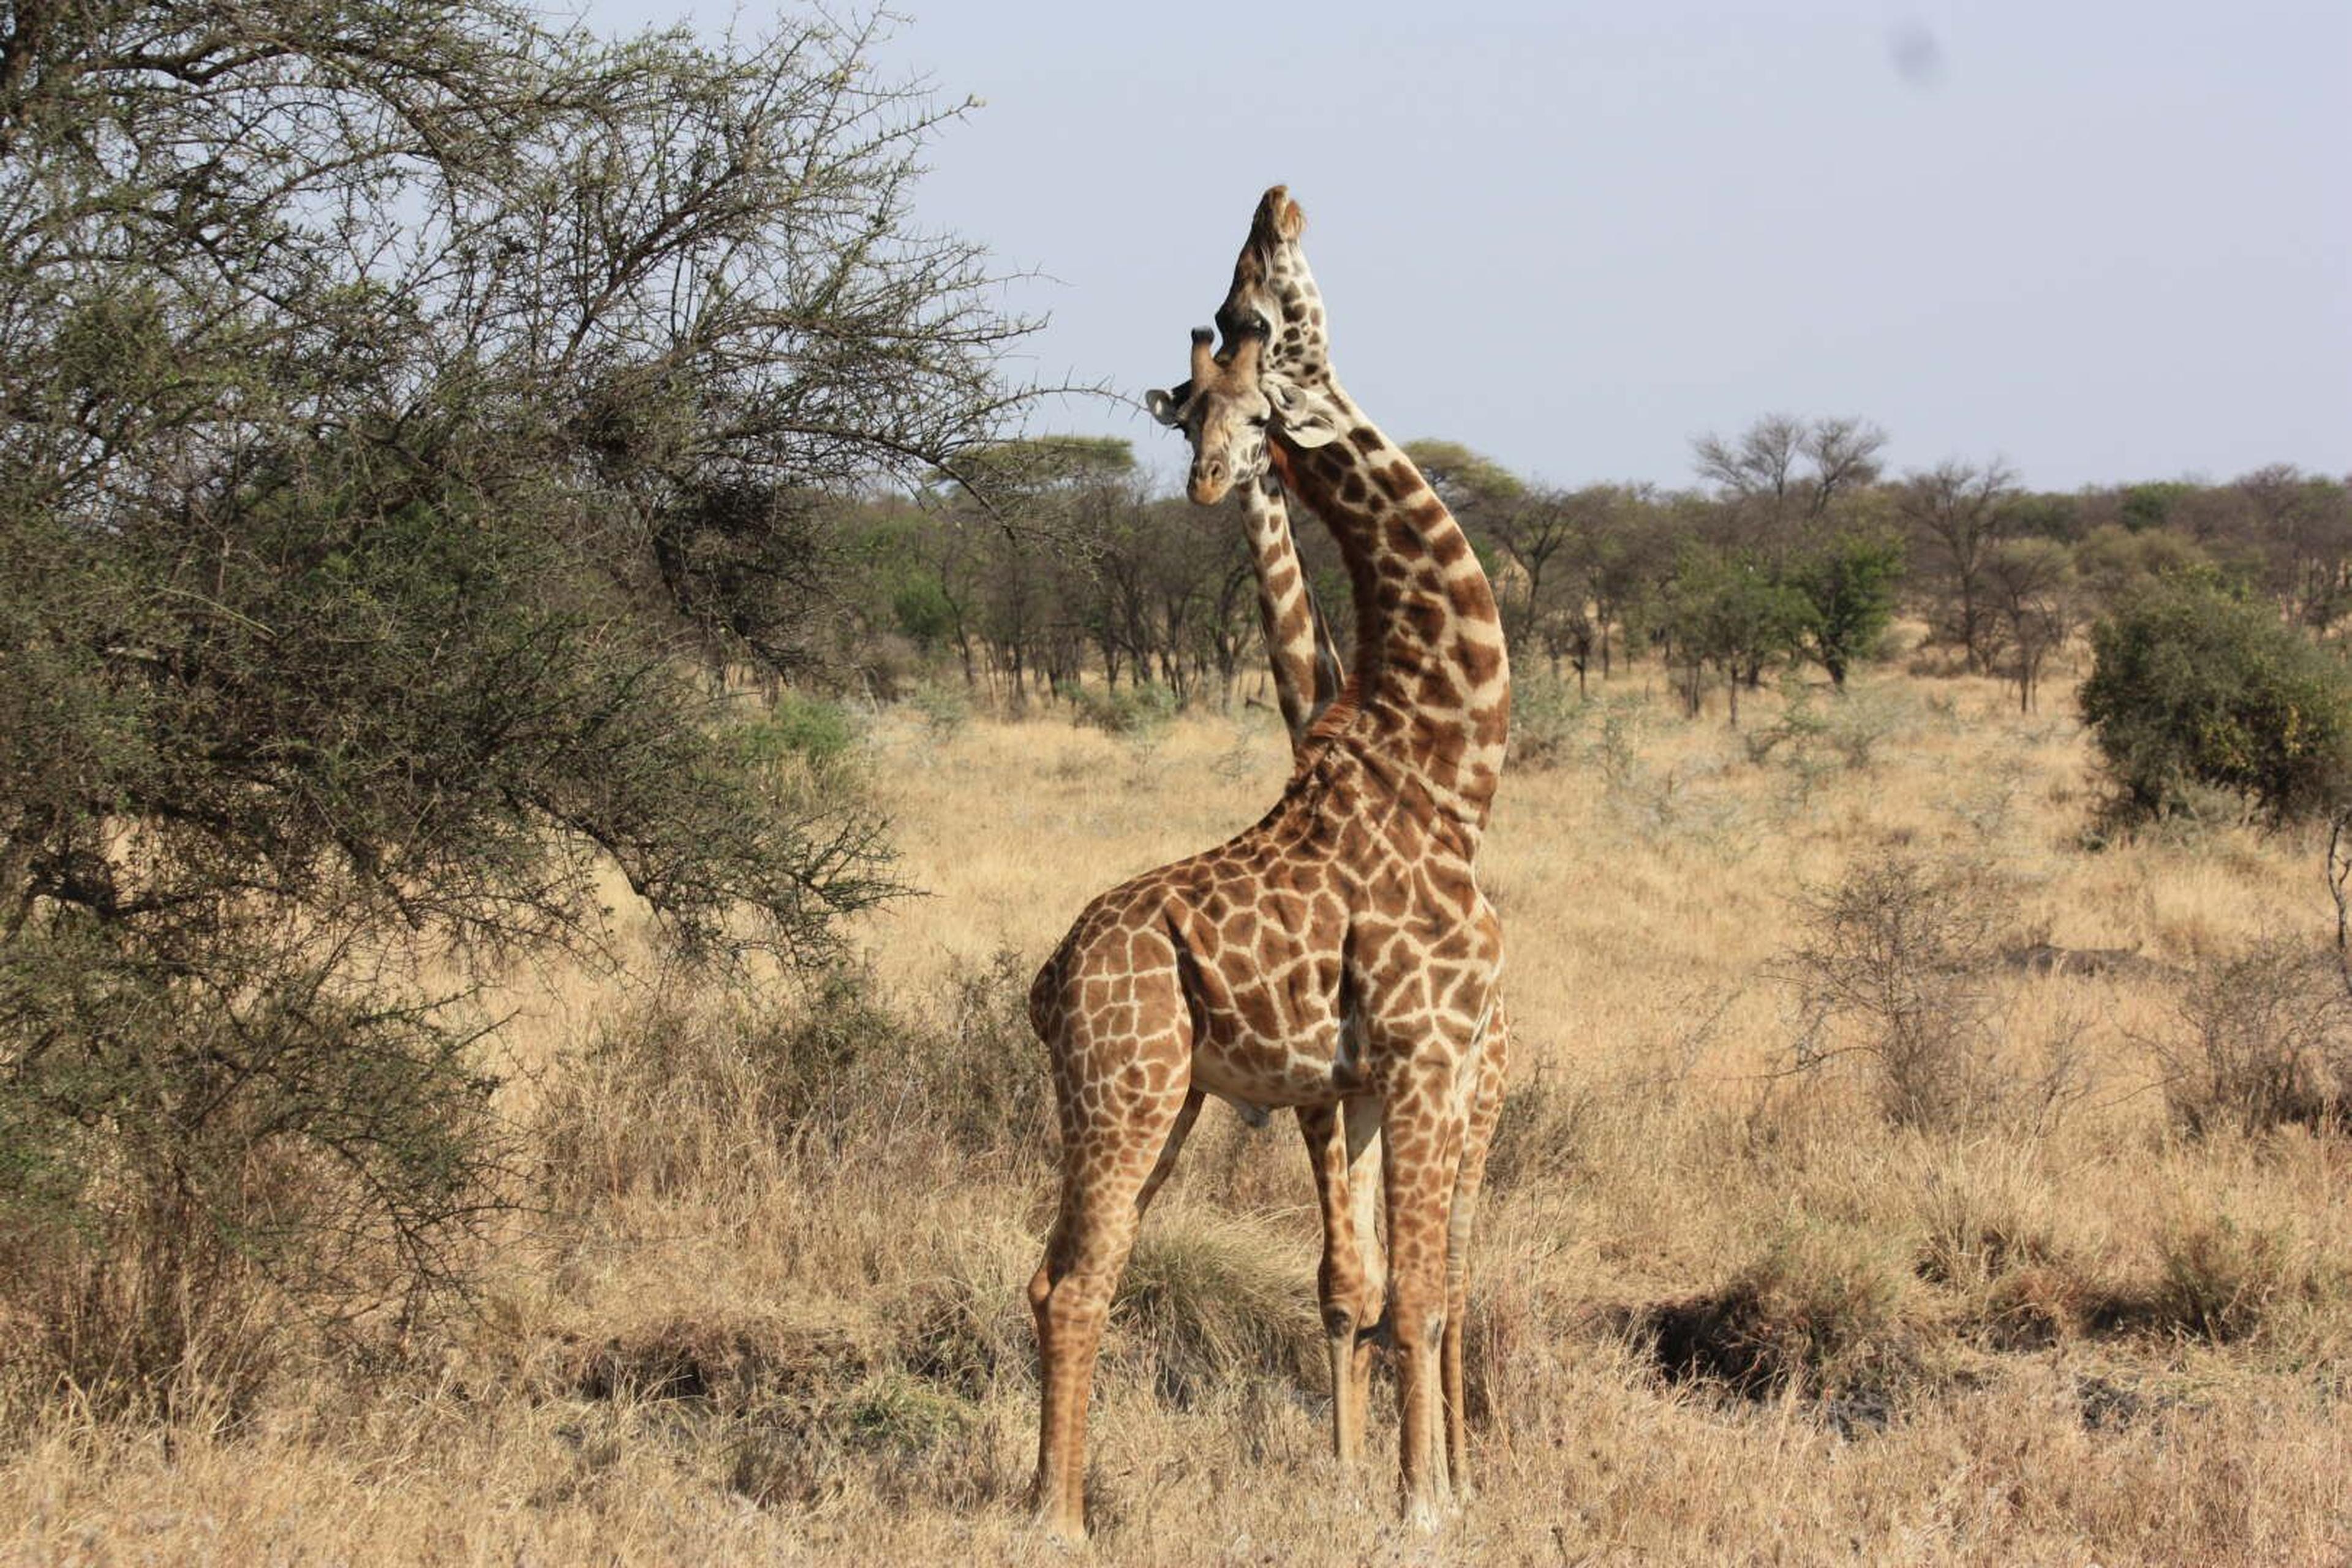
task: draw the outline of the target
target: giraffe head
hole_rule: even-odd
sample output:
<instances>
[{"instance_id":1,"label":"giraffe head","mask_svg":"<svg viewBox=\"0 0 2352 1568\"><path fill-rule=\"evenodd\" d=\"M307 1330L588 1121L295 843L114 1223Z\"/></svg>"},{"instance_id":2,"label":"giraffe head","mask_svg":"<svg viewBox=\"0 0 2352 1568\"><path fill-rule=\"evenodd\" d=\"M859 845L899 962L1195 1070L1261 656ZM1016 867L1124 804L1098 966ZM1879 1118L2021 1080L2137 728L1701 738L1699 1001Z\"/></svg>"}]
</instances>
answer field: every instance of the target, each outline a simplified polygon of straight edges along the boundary
<instances>
[{"instance_id":1,"label":"giraffe head","mask_svg":"<svg viewBox=\"0 0 2352 1568\"><path fill-rule=\"evenodd\" d=\"M1328 374L1328 337L1322 299L1300 245L1305 221L1303 211L1282 184L1265 192L1253 216L1248 236L1235 263L1231 288L1215 321L1229 341L1241 331L1255 329L1268 337L1265 368L1295 382L1315 382Z\"/></svg>"},{"instance_id":2,"label":"giraffe head","mask_svg":"<svg viewBox=\"0 0 2352 1568\"><path fill-rule=\"evenodd\" d=\"M1321 296L1303 250L1304 213L1284 185L1275 185L1262 195L1236 262L1228 295L1216 318L1225 333L1255 332L1265 339L1259 382L1271 405L1274 431L1293 447L1306 448L1324 445L1342 432L1350 421L1337 401L1329 363L1328 321Z\"/></svg>"},{"instance_id":3,"label":"giraffe head","mask_svg":"<svg viewBox=\"0 0 2352 1568\"><path fill-rule=\"evenodd\" d=\"M1193 331L1192 379L1170 391L1147 394L1147 405L1160 423L1184 429L1194 453L1187 491L1197 504L1214 505L1236 484L1255 483L1280 457L1268 447L1269 424L1292 447L1307 448L1328 444L1347 427L1349 417L1335 399L1329 374L1326 318L1320 295L1299 243L1305 215L1283 185L1267 189L1258 204L1226 298L1216 316L1228 353L1216 355L1207 328Z\"/></svg>"},{"instance_id":4,"label":"giraffe head","mask_svg":"<svg viewBox=\"0 0 2352 1568\"><path fill-rule=\"evenodd\" d=\"M1205 506L1218 504L1235 485L1254 486L1266 474L1270 461L1266 432L1272 406L1260 385L1260 365L1265 341L1260 333L1245 332L1234 339L1230 352L1220 357L1213 348L1215 333L1201 327L1192 333L1192 377L1170 391L1152 390L1146 395L1147 406L1160 423L1183 431L1193 452L1187 489L1192 501Z\"/></svg>"}]
</instances>

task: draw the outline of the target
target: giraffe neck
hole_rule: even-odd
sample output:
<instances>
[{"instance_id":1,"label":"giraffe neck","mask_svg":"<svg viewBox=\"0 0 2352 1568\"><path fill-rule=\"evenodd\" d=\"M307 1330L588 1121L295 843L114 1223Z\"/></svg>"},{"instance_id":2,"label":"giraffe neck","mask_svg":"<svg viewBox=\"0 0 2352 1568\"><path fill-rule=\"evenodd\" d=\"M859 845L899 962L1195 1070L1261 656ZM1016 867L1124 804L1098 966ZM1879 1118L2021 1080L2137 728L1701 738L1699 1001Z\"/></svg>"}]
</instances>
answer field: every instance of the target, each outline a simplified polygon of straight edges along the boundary
<instances>
[{"instance_id":1,"label":"giraffe neck","mask_svg":"<svg viewBox=\"0 0 2352 1568\"><path fill-rule=\"evenodd\" d=\"M1262 624L1276 699L1296 752L1304 746L1311 724L1338 698L1342 679L1337 649L1307 584L1304 565L1297 553L1279 479L1269 473L1244 490L1243 506L1257 588Z\"/></svg>"},{"instance_id":2,"label":"giraffe neck","mask_svg":"<svg viewBox=\"0 0 2352 1568\"><path fill-rule=\"evenodd\" d=\"M1370 749L1405 763L1424 781L1436 803L1475 832L1484 828L1502 767L1507 735L1510 688L1503 636L1492 588L1463 531L1412 461L1328 378L1322 384L1337 405L1342 435L1322 447L1300 449L1276 437L1283 468L1300 500L1329 527L1348 564L1356 604L1356 641L1349 694L1335 710L1360 713L1361 721L1329 718L1317 728L1319 734L1346 723Z\"/></svg>"}]
</instances>

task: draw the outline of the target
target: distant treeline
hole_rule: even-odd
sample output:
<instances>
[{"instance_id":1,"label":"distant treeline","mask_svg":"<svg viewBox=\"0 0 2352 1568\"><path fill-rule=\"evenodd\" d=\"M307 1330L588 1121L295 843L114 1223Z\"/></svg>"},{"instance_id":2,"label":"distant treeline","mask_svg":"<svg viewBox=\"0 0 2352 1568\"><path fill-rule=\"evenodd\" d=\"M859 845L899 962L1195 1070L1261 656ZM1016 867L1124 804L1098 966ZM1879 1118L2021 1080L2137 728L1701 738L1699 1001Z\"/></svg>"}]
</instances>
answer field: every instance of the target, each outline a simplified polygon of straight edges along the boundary
<instances>
[{"instance_id":1,"label":"distant treeline","mask_svg":"<svg viewBox=\"0 0 2352 1568\"><path fill-rule=\"evenodd\" d=\"M2279 464L2223 482L2170 480L2042 493L2023 489L2000 462L1950 461L1895 476L1878 461L1887 436L1864 420L1774 416L1734 437L1694 442L1697 484L1675 491L1637 482L1561 489L1530 483L1460 444L1428 439L1409 447L1468 530L1496 584L1515 658L1581 688L1634 660L1656 660L1694 712L1712 683L1737 696L1775 668L1808 664L1841 685L1853 665L1874 657L1895 614L1916 615L1955 668L2005 677L2030 708L2048 655L2084 625L2160 577L2198 571L2275 602L2284 616L2325 634L2352 607L2352 487ZM947 495L863 501L843 512L831 578L845 610L834 661L883 693L946 667L1005 702L1051 701L1076 682L1157 685L1180 701L1229 701L1260 660L1251 563L1238 516L1156 492L1121 440L1058 438L1000 447L981 464L985 505ZM1346 647L1350 606L1344 571L1326 532L1303 510L1294 519L1318 596Z\"/></svg>"}]
</instances>

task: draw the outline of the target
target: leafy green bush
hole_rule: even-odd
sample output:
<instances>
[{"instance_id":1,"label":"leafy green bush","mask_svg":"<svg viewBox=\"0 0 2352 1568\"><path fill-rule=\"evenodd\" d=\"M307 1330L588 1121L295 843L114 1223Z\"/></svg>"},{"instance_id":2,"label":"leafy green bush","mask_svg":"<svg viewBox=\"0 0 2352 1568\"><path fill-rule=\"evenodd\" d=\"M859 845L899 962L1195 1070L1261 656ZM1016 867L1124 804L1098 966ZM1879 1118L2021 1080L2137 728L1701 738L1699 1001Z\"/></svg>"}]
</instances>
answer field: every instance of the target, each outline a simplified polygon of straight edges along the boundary
<instances>
[{"instance_id":1,"label":"leafy green bush","mask_svg":"<svg viewBox=\"0 0 2352 1568\"><path fill-rule=\"evenodd\" d=\"M1134 739L1154 736L1172 720L1180 705L1174 693L1166 687L1147 683L1108 690L1071 684L1061 689L1060 695L1071 704L1074 723L1114 735Z\"/></svg>"},{"instance_id":2,"label":"leafy green bush","mask_svg":"<svg viewBox=\"0 0 2352 1568\"><path fill-rule=\"evenodd\" d=\"M2079 698L2114 790L2110 814L2127 824L2180 810L2196 784L2228 791L2276 822L2325 814L2352 800L2352 686L2339 659L2281 621L2268 605L2237 599L2207 577L2174 579L2152 589L2093 629L2094 668Z\"/></svg>"},{"instance_id":3,"label":"leafy green bush","mask_svg":"<svg viewBox=\"0 0 2352 1568\"><path fill-rule=\"evenodd\" d=\"M1853 665L1867 658L1892 621L1906 554L1899 539L1864 532L1849 532L1829 539L1801 554L1789 567L1788 583L1803 596L1808 611L1801 626L1804 651L1843 689Z\"/></svg>"},{"instance_id":4,"label":"leafy green bush","mask_svg":"<svg viewBox=\"0 0 2352 1568\"><path fill-rule=\"evenodd\" d=\"M940 681L924 681L908 695L907 702L922 721L929 737L936 743L944 743L955 738L968 726L972 716L972 706L967 690L961 686Z\"/></svg>"},{"instance_id":5,"label":"leafy green bush","mask_svg":"<svg viewBox=\"0 0 2352 1568\"><path fill-rule=\"evenodd\" d=\"M1582 732L1588 705L1565 682L1541 672L1515 679L1512 696L1511 723L1508 742L1508 763L1515 769L1547 769L1570 761Z\"/></svg>"},{"instance_id":6,"label":"leafy green bush","mask_svg":"<svg viewBox=\"0 0 2352 1568\"><path fill-rule=\"evenodd\" d=\"M731 744L688 660L784 668L827 617L826 493L888 474L928 480L1005 416L998 350L1023 327L993 311L973 247L914 227L907 188L940 113L870 72L873 27L779 16L774 37L721 45L651 33L616 43L519 5L222 7L165 1L80 7L46 26L19 7L0 69L0 1321L59 1375L95 1394L174 1393L208 1363L257 1369L289 1299L331 1317L362 1312L458 1274L466 1232L506 1191L468 1009L434 1004L423 974L463 996L518 955L607 950L606 874L624 875L666 954L823 963L837 951L836 917L887 896L878 822L839 787L781 798L761 756L839 754L848 739L837 710L793 705L746 746Z\"/></svg>"},{"instance_id":7,"label":"leafy green bush","mask_svg":"<svg viewBox=\"0 0 2352 1568\"><path fill-rule=\"evenodd\" d=\"M11 1358L36 1379L68 1383L99 1406L173 1409L192 1401L231 1415L270 1370L280 1306L332 1323L455 1276L459 1247L499 1190L507 1148L463 1007L372 998L342 978L338 950L271 929L211 936L203 973L120 944L88 921L29 930L0 946L0 1040L11 1041L0 1086L0 1311L25 1326Z\"/></svg>"}]
</instances>

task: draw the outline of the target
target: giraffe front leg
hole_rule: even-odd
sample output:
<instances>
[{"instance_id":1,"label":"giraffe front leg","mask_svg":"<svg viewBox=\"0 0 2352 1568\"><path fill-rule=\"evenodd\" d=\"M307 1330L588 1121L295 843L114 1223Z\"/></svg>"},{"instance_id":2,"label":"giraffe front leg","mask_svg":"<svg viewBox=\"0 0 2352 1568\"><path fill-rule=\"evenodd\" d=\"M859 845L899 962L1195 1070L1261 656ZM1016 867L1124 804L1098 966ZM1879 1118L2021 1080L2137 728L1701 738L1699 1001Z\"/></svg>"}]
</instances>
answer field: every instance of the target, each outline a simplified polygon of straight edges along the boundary
<instances>
[{"instance_id":1,"label":"giraffe front leg","mask_svg":"<svg viewBox=\"0 0 2352 1568\"><path fill-rule=\"evenodd\" d=\"M1173 1091L1088 1111L1066 1149L1061 1208L1044 1260L1028 1288L1039 1344L1041 1413L1034 1505L1039 1523L1052 1535L1070 1542L1084 1540L1085 1431L1100 1340L1113 1293L1129 1254L1144 1205L1169 1165L1200 1101L1188 1091Z\"/></svg>"},{"instance_id":2,"label":"giraffe front leg","mask_svg":"<svg viewBox=\"0 0 2352 1568\"><path fill-rule=\"evenodd\" d=\"M1315 1173L1325 1240L1318 1283L1332 1388L1332 1435L1334 1453L1343 1465L1353 1467L1362 1462L1373 1331L1381 1311L1382 1264L1374 1222L1379 1160L1379 1101L1359 1099L1337 1107L1302 1107L1297 1113Z\"/></svg>"}]
</instances>

